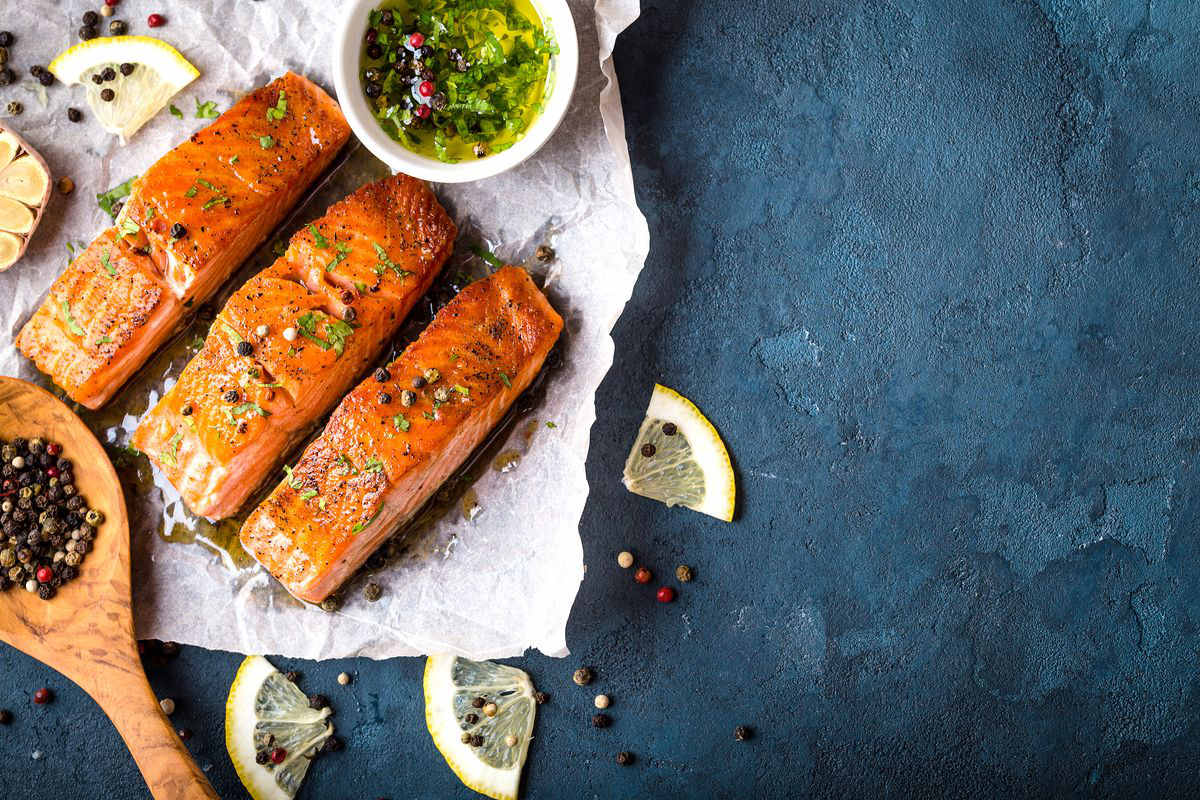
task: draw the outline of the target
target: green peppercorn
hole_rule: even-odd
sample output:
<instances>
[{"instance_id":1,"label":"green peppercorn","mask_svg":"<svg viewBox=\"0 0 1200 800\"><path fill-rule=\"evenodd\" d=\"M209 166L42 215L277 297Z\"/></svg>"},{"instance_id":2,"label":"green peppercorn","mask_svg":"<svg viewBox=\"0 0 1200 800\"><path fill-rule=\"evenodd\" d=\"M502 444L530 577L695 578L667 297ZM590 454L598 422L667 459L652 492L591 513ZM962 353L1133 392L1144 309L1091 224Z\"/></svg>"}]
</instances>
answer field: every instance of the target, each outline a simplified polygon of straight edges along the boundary
<instances>
[{"instance_id":1,"label":"green peppercorn","mask_svg":"<svg viewBox=\"0 0 1200 800\"><path fill-rule=\"evenodd\" d=\"M424 377L427 382L434 383L438 381L441 376L440 371L435 368L429 368L424 371Z\"/></svg>"}]
</instances>

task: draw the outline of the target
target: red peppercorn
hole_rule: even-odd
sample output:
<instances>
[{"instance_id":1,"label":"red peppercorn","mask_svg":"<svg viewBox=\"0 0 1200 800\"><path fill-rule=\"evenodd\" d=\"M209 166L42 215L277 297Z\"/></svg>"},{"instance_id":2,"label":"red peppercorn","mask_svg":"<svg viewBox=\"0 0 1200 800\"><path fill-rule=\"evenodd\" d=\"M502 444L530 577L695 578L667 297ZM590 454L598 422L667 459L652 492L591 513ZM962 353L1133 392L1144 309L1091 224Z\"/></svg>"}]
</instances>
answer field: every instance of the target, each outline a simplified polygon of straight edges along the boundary
<instances>
[{"instance_id":1,"label":"red peppercorn","mask_svg":"<svg viewBox=\"0 0 1200 800\"><path fill-rule=\"evenodd\" d=\"M46 704L52 701L54 696L52 691L50 689L43 687L36 690L33 696L33 700L35 704L42 705Z\"/></svg>"},{"instance_id":2,"label":"red peppercorn","mask_svg":"<svg viewBox=\"0 0 1200 800\"><path fill-rule=\"evenodd\" d=\"M270 760L277 765L282 763L287 758L287 750L283 748L274 748L270 754Z\"/></svg>"},{"instance_id":3,"label":"red peppercorn","mask_svg":"<svg viewBox=\"0 0 1200 800\"><path fill-rule=\"evenodd\" d=\"M432 81L422 81L418 87L418 91L422 97L431 97L435 91L435 87Z\"/></svg>"},{"instance_id":4,"label":"red peppercorn","mask_svg":"<svg viewBox=\"0 0 1200 800\"><path fill-rule=\"evenodd\" d=\"M46 451L48 455L53 456L57 456L61 454L62 450L62 446L57 443L50 443L46 445Z\"/></svg>"},{"instance_id":5,"label":"red peppercorn","mask_svg":"<svg viewBox=\"0 0 1200 800\"><path fill-rule=\"evenodd\" d=\"M119 4L120 0L104 0L105 4L106 5L111 7Z\"/></svg>"},{"instance_id":6,"label":"red peppercorn","mask_svg":"<svg viewBox=\"0 0 1200 800\"><path fill-rule=\"evenodd\" d=\"M424 119L430 116L431 112L428 106L418 105L414 111L415 115L420 118Z\"/></svg>"},{"instance_id":7,"label":"red peppercorn","mask_svg":"<svg viewBox=\"0 0 1200 800\"><path fill-rule=\"evenodd\" d=\"M55 478L59 476L59 471L57 467L51 466L46 469L46 473L47 477L51 478Z\"/></svg>"},{"instance_id":8,"label":"red peppercorn","mask_svg":"<svg viewBox=\"0 0 1200 800\"><path fill-rule=\"evenodd\" d=\"M43 566L37 569L36 575L37 581L44 584L49 582L54 578L52 568L45 566Z\"/></svg>"},{"instance_id":9,"label":"red peppercorn","mask_svg":"<svg viewBox=\"0 0 1200 800\"><path fill-rule=\"evenodd\" d=\"M657 593L657 598L660 603L671 603L675 598L676 594L674 589L668 586L664 586L659 589Z\"/></svg>"},{"instance_id":10,"label":"red peppercorn","mask_svg":"<svg viewBox=\"0 0 1200 800\"><path fill-rule=\"evenodd\" d=\"M419 32L413 32L409 38L409 45L414 48L420 48L425 43L425 38L423 34Z\"/></svg>"},{"instance_id":11,"label":"red peppercorn","mask_svg":"<svg viewBox=\"0 0 1200 800\"><path fill-rule=\"evenodd\" d=\"M163 15L156 13L149 15L147 22L150 27L159 27L166 24L167 19Z\"/></svg>"},{"instance_id":12,"label":"red peppercorn","mask_svg":"<svg viewBox=\"0 0 1200 800\"><path fill-rule=\"evenodd\" d=\"M650 570L644 567L639 567L635 572L634 577L635 581L642 584L649 583L652 579L652 574Z\"/></svg>"}]
</instances>

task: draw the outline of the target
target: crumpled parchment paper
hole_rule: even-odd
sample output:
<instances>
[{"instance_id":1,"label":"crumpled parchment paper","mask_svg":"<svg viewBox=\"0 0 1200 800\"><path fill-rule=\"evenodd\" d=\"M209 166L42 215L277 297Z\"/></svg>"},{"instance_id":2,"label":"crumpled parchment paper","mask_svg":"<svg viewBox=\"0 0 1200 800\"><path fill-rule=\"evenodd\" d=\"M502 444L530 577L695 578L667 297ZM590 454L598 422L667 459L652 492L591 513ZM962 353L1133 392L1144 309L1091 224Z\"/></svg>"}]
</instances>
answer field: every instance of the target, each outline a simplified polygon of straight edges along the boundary
<instances>
[{"instance_id":1,"label":"crumpled parchment paper","mask_svg":"<svg viewBox=\"0 0 1200 800\"><path fill-rule=\"evenodd\" d=\"M99 413L81 413L116 457L126 484L132 527L134 602L138 635L219 649L320 659L359 655L380 658L448 650L479 659L518 655L531 646L551 655L566 655L565 624L585 570L578 526L588 491L584 468L597 388L613 359L611 328L623 309L648 251L647 222L636 207L620 102L611 57L615 37L640 13L637 0L572 1L581 52L579 77L569 115L541 152L513 171L475 184L435 187L464 231L459 244L472 237L506 261L530 265L566 321L560 361L473 468L426 525L391 550L394 557L348 585L342 610L332 613L293 600L229 538L237 525L218 528L185 512L175 493L139 459L120 453L138 419L172 383L207 324L201 318ZM123 147L91 121L70 123L65 108L84 107L83 90L56 85L43 93L28 77L28 66L43 64L75 41L76 15L53 0L25 0L5 8L5 27L17 35L10 63L22 81L0 92L0 110L12 98L24 103L26 113L2 120L39 149L56 177L71 176L77 188L68 198L55 194L26 256L0 279L0 373L49 384L10 343L68 260L67 243L86 244L107 222L93 196L138 173L207 120L195 119L196 102L214 100L223 111L242 93L291 68L331 89L330 48L322 43L337 26L338 4L305 0L289 3L229 1L163 3L170 24L151 32L142 19L130 19L131 33L161 35L198 67L203 75L173 99L185 119L162 112ZM358 147L280 230L284 237L360 184L384 174L382 165ZM270 260L269 242L226 286L218 301ZM367 579L382 584L383 599L369 604L360 590ZM545 266L532 258L538 244L551 243L558 257Z\"/></svg>"}]
</instances>

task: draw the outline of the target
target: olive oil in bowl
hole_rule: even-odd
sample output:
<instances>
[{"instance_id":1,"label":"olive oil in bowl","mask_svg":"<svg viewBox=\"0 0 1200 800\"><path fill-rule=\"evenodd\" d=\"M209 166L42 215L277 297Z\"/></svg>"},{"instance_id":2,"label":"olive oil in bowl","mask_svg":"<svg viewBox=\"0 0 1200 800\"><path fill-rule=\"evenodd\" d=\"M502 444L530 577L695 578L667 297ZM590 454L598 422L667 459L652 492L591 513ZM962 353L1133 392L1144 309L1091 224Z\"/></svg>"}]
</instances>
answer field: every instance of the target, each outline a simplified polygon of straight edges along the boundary
<instances>
[{"instance_id":1,"label":"olive oil in bowl","mask_svg":"<svg viewBox=\"0 0 1200 800\"><path fill-rule=\"evenodd\" d=\"M507 149L520 140L540 113L553 81L553 58L559 51L553 34L529 0L399 0L371 11L360 59L360 80L369 108L386 134L412 152L447 163L483 158Z\"/></svg>"}]
</instances>

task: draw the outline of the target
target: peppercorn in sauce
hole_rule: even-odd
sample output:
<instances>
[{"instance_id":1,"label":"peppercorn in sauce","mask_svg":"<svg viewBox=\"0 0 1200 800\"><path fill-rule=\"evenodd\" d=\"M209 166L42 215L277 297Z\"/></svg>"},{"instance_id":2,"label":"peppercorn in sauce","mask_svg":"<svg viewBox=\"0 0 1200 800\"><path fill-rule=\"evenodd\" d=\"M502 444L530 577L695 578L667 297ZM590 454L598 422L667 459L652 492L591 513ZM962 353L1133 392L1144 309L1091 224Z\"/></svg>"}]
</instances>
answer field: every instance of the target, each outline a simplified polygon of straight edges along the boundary
<instances>
[{"instance_id":1,"label":"peppercorn in sauce","mask_svg":"<svg viewBox=\"0 0 1200 800\"><path fill-rule=\"evenodd\" d=\"M171 480L193 512L211 518L230 517L277 467L280 461L339 400L398 331L411 308L426 292L452 250L456 227L425 183L401 174L367 185L331 207L325 216L296 232L283 255L239 289L218 314L203 345L172 388L140 423L132 442Z\"/></svg>"},{"instance_id":2,"label":"peppercorn in sauce","mask_svg":"<svg viewBox=\"0 0 1200 800\"><path fill-rule=\"evenodd\" d=\"M89 408L100 408L173 334L190 306L208 299L277 225L348 139L349 129L336 102L306 78L290 73L247 95L208 126L162 157L135 181L115 225L103 231L54 283L45 302L21 331L16 345L73 398ZM275 146L265 150L258 140L269 133Z\"/></svg>"},{"instance_id":3,"label":"peppercorn in sauce","mask_svg":"<svg viewBox=\"0 0 1200 800\"><path fill-rule=\"evenodd\" d=\"M247 520L240 532L241 544L297 598L320 603L359 567L400 523L410 518L484 439L538 373L561 331L563 321L523 269L508 267L465 288L441 310L420 337L386 368L387 381L371 375L343 400L318 439L309 445L294 468ZM407 389L417 395L411 407L380 400L381 387L394 399Z\"/></svg>"}]
</instances>

